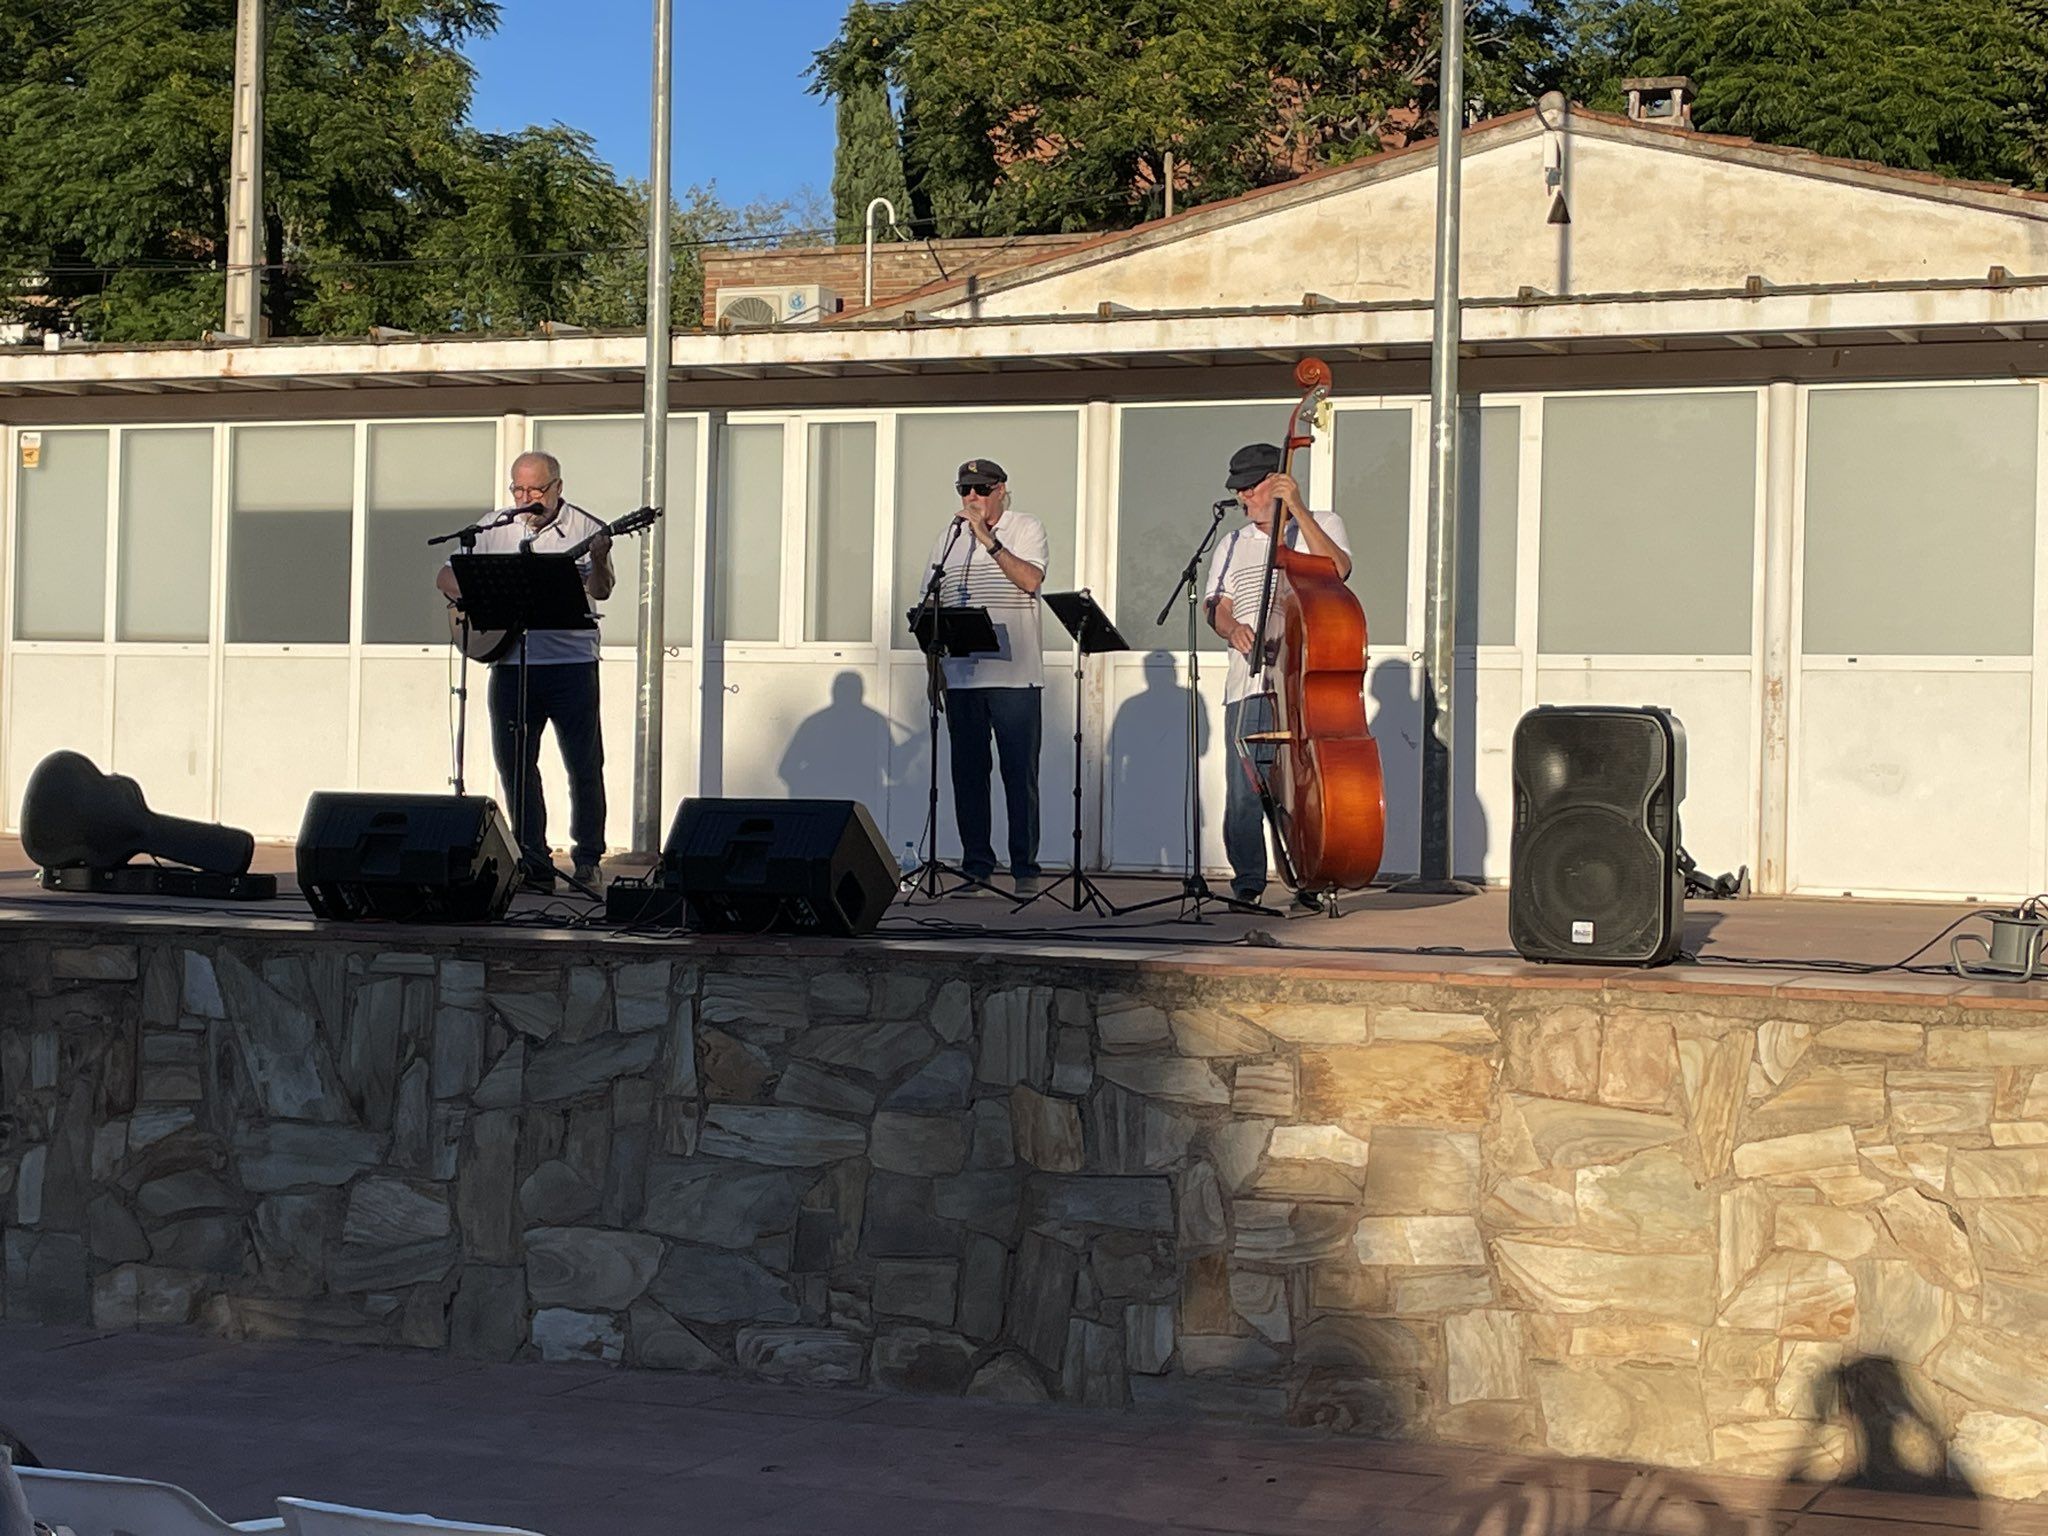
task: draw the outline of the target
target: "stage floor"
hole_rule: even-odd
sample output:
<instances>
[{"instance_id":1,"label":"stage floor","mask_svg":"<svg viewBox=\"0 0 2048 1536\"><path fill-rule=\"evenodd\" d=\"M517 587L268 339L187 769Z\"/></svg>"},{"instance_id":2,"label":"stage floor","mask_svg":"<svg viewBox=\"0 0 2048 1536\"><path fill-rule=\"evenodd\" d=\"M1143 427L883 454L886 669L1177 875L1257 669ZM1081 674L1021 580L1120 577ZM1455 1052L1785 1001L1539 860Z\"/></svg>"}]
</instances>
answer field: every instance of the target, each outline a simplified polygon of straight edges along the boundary
<instances>
[{"instance_id":1,"label":"stage floor","mask_svg":"<svg viewBox=\"0 0 2048 1536\"><path fill-rule=\"evenodd\" d=\"M563 885L556 896L521 895L504 923L486 928L378 926L373 930L418 946L462 934L465 943L489 942L496 933L518 942L682 943L759 951L884 945L1046 960L1113 961L1153 970L1286 973L1293 980L1379 978L1420 984L1476 979L1536 986L1620 985L1654 990L1896 997L1923 1007L1953 1004L2038 1006L2048 1002L2048 984L1974 981L1950 972L1948 930L1986 934L1983 906L1807 898L1700 900L1688 904L1682 961L1658 969L1534 964L1517 957L1507 938L1507 894L1502 888L1454 898L1400 895L1381 888L1345 897L1340 915L1252 916L1209 905L1197 918L1177 896L1177 879L1112 876L1097 880L1109 903L1122 908L1163 896L1175 898L1148 910L1109 917L1071 909L1072 879L1027 908L986 892L897 901L872 937L853 941L620 934L605 924L603 908ZM255 869L279 875L280 896L273 902L218 905L157 899L91 897L43 891L17 839L0 839L0 921L94 927L198 924L210 930L337 929L313 920L293 882L293 849L287 844L259 844Z\"/></svg>"}]
</instances>

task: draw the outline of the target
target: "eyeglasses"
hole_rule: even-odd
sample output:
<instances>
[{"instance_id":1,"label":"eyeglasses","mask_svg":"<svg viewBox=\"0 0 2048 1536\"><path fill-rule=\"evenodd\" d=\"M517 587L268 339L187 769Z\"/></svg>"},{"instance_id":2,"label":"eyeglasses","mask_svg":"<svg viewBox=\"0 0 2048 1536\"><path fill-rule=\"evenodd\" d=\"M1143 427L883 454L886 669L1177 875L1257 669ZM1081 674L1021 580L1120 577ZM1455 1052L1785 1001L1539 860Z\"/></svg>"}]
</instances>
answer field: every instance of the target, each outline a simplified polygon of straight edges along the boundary
<instances>
[{"instance_id":1,"label":"eyeglasses","mask_svg":"<svg viewBox=\"0 0 2048 1536\"><path fill-rule=\"evenodd\" d=\"M963 497L972 496L987 498L995 496L1003 488L999 485L993 486L986 486L963 484L956 484L956 492Z\"/></svg>"},{"instance_id":2,"label":"eyeglasses","mask_svg":"<svg viewBox=\"0 0 2048 1536\"><path fill-rule=\"evenodd\" d=\"M545 496L548 490L558 483L557 479L552 478L539 486L524 486L513 483L509 488L510 493L515 500L523 498L539 498Z\"/></svg>"}]
</instances>

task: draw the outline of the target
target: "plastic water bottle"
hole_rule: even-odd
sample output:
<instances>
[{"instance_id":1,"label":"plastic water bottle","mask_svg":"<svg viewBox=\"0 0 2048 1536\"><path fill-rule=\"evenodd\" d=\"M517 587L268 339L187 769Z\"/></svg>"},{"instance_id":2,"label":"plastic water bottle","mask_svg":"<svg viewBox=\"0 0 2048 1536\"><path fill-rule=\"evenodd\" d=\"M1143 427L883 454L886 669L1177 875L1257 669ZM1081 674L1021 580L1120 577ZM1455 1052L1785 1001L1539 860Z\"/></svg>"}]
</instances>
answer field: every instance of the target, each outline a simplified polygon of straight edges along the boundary
<instances>
[{"instance_id":1,"label":"plastic water bottle","mask_svg":"<svg viewBox=\"0 0 2048 1536\"><path fill-rule=\"evenodd\" d=\"M906 874L916 869L919 863L914 840L906 840L903 853L900 860L900 870Z\"/></svg>"}]
</instances>

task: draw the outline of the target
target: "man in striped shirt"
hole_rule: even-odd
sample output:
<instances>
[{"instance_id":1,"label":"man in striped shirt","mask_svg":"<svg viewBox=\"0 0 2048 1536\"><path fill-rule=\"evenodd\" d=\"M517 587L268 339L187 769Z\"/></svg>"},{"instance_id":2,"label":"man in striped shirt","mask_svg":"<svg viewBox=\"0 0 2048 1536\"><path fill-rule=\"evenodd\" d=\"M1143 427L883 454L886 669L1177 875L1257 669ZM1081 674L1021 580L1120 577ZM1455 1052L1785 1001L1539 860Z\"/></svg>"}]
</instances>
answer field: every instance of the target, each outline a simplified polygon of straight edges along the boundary
<instances>
[{"instance_id":1,"label":"man in striped shirt","mask_svg":"<svg viewBox=\"0 0 2048 1536\"><path fill-rule=\"evenodd\" d=\"M943 659L953 793L962 849L962 872L977 881L988 881L995 869L990 795L991 739L1004 784L1011 874L1021 895L1034 892L1040 879L1038 777L1041 738L1042 616L1038 594L1050 559L1044 526L1029 514L1013 510L1005 470L992 460L977 458L961 464L955 478L961 509L933 545L928 565L943 567L939 601L945 606L986 607L999 643L995 653Z\"/></svg>"},{"instance_id":2,"label":"man in striped shirt","mask_svg":"<svg viewBox=\"0 0 2048 1536\"><path fill-rule=\"evenodd\" d=\"M1232 870L1232 896L1247 903L1260 900L1267 878L1264 813L1247 756L1239 745L1244 734L1272 730L1271 704L1264 675L1255 683L1249 668L1275 515L1284 508L1287 546L1333 560L1340 578L1348 579L1353 565L1345 525L1337 513L1306 513L1298 483L1280 471L1283 454L1273 443L1247 445L1232 456L1225 484L1237 497L1247 520L1223 540L1214 554L1205 591L1209 623L1231 647L1225 690L1225 733L1234 754L1228 774L1223 836ZM1273 761L1271 747L1258 749L1261 768Z\"/></svg>"}]
</instances>

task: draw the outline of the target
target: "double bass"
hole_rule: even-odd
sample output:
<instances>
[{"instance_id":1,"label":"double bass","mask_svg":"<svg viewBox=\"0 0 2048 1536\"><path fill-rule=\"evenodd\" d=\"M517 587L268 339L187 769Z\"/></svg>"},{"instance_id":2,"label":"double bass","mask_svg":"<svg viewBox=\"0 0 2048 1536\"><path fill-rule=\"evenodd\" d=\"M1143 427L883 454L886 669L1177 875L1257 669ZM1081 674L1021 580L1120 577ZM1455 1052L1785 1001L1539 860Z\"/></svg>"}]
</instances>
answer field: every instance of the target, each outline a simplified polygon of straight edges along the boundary
<instances>
[{"instance_id":1,"label":"double bass","mask_svg":"<svg viewBox=\"0 0 2048 1536\"><path fill-rule=\"evenodd\" d=\"M1384 787L1379 749L1368 728L1364 702L1367 626L1363 608L1330 559L1288 546L1288 507L1276 501L1250 667L1272 707L1272 729L1245 734L1242 741L1277 846L1279 871L1287 886L1311 899L1369 884L1379 870L1385 839ZM1295 451L1310 446L1315 415L1328 399L1332 376L1327 363L1311 356L1298 363L1294 379L1304 391L1289 419L1280 472L1290 475ZM1272 761L1262 765L1253 747L1268 748Z\"/></svg>"}]
</instances>

